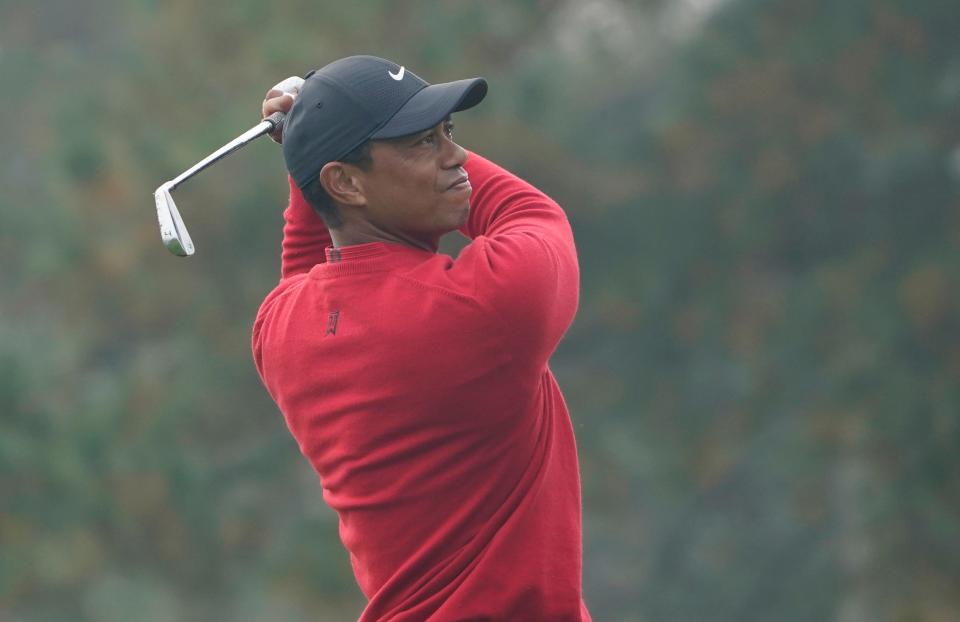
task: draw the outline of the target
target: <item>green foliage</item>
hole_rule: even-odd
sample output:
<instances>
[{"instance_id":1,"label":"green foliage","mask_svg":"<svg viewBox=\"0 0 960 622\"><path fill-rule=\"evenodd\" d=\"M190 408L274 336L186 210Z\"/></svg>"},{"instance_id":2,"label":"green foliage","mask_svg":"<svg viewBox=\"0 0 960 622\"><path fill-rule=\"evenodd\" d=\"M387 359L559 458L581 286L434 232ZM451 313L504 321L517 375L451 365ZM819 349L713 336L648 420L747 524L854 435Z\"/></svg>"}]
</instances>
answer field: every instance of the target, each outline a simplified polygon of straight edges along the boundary
<instances>
[{"instance_id":1,"label":"green foliage","mask_svg":"<svg viewBox=\"0 0 960 622\"><path fill-rule=\"evenodd\" d=\"M937 0L727 0L699 18L668 2L304 2L234 2L200 10L192 2L44 2L0 8L0 119L5 158L0 163L0 555L0 620L351 619L363 603L317 483L256 376L248 351L252 317L278 276L281 215L287 188L277 146L259 142L187 183L176 196L199 250L189 261L168 256L157 236L151 191L256 120L261 96L272 83L347 54L370 53L396 58L433 82L482 74L492 82L489 98L457 123L460 141L537 183L567 208L576 233L583 275L579 318L552 362L571 407L583 471L586 599L597 620L940 620L960 617L960 351L957 190L960 179L960 11Z\"/></svg>"}]
</instances>

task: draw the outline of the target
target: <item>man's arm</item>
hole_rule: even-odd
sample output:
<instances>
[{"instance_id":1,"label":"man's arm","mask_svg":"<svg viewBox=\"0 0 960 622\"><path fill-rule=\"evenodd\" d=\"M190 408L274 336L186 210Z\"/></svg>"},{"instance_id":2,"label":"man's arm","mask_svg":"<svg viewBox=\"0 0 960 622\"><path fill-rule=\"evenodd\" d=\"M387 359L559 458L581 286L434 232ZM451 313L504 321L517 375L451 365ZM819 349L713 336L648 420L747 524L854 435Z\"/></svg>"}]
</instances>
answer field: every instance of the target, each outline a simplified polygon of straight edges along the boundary
<instances>
[{"instance_id":1,"label":"man's arm","mask_svg":"<svg viewBox=\"0 0 960 622\"><path fill-rule=\"evenodd\" d=\"M284 223L281 256L281 277L286 278L309 271L315 264L326 262L325 248L332 244L331 236L323 221L313 208L309 205L291 178L288 177L290 192L289 204L284 213Z\"/></svg>"},{"instance_id":2,"label":"man's arm","mask_svg":"<svg viewBox=\"0 0 960 622\"><path fill-rule=\"evenodd\" d=\"M284 212L284 223L281 256L281 278L286 278L309 271L315 265L325 261L325 248L332 243L329 232L321 218L307 202L291 178L288 176L290 191L288 206ZM303 84L304 79L294 76L284 80L268 90L262 103L262 119L278 111L285 113L289 112ZM282 143L282 130L270 136L275 142Z\"/></svg>"},{"instance_id":3,"label":"man's arm","mask_svg":"<svg viewBox=\"0 0 960 622\"><path fill-rule=\"evenodd\" d=\"M470 153L465 166L473 188L470 217L461 231L474 240L457 259L474 265L474 284L477 297L491 306L498 316L511 348L528 351L538 363L545 363L574 318L579 297L579 270L572 231L564 212L558 204L532 185L477 154Z\"/></svg>"}]
</instances>

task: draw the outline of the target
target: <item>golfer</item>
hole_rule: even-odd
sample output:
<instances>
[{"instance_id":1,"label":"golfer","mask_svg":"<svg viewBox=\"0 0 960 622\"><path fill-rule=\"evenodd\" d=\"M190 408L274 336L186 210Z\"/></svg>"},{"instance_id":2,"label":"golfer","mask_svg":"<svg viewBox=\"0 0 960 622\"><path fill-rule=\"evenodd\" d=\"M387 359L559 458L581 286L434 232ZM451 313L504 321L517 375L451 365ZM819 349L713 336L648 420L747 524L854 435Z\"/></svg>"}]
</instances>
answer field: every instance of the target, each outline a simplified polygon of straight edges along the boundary
<instances>
[{"instance_id":1,"label":"golfer","mask_svg":"<svg viewBox=\"0 0 960 622\"><path fill-rule=\"evenodd\" d=\"M569 414L548 361L574 317L578 301L578 265L572 232L562 209L537 188L454 142L452 114L480 104L488 89L482 77L430 85L404 66L369 55L339 59L302 79L292 78L269 90L261 112L289 111L281 141L291 189L283 230L281 280L259 308L251 345L257 370L303 453L318 474L324 499L339 515L340 535L367 603L360 621L590 621L582 596L581 500L577 452ZM455 259L437 252L441 235L458 230L473 240Z\"/></svg>"}]
</instances>

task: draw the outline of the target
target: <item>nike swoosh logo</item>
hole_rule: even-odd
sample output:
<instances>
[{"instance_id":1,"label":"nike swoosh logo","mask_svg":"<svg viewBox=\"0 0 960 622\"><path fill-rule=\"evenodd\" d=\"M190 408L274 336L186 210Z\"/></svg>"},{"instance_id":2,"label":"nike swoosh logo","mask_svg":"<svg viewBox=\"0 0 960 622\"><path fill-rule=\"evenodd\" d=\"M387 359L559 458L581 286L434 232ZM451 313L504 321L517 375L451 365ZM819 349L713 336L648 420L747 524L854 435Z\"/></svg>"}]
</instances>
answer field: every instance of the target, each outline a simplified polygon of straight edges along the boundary
<instances>
[{"instance_id":1,"label":"nike swoosh logo","mask_svg":"<svg viewBox=\"0 0 960 622\"><path fill-rule=\"evenodd\" d=\"M399 71L396 75L388 70L388 75L393 79L397 81L401 81L403 79L405 71L405 67L401 66Z\"/></svg>"}]
</instances>

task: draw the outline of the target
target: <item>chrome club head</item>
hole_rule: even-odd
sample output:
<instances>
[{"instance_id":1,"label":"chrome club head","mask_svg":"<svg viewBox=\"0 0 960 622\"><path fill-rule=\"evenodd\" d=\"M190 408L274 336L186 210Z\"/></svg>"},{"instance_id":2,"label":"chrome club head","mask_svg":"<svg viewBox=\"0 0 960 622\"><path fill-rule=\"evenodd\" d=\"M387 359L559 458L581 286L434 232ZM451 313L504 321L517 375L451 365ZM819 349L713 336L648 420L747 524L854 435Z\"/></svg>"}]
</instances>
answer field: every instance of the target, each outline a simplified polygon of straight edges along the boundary
<instances>
[{"instance_id":1,"label":"chrome club head","mask_svg":"<svg viewBox=\"0 0 960 622\"><path fill-rule=\"evenodd\" d=\"M157 214L162 240L167 249L175 255L186 257L194 254L194 247L191 239L170 192L172 186L172 182L166 182L157 188L154 194L156 204Z\"/></svg>"}]
</instances>

